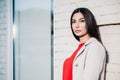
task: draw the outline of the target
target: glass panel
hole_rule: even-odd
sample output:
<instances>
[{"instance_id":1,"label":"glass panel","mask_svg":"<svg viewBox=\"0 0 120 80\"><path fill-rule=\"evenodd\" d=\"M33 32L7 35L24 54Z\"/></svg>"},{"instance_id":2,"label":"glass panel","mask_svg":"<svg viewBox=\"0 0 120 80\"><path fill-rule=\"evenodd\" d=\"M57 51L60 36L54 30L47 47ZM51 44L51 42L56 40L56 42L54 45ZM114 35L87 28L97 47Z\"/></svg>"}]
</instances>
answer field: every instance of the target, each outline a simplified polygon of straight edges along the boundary
<instances>
[{"instance_id":1,"label":"glass panel","mask_svg":"<svg viewBox=\"0 0 120 80\"><path fill-rule=\"evenodd\" d=\"M51 74L52 76L51 69L51 1L49 0L15 0L14 3L14 9L15 7L14 16L15 16L14 19L14 80L51 80Z\"/></svg>"}]
</instances>

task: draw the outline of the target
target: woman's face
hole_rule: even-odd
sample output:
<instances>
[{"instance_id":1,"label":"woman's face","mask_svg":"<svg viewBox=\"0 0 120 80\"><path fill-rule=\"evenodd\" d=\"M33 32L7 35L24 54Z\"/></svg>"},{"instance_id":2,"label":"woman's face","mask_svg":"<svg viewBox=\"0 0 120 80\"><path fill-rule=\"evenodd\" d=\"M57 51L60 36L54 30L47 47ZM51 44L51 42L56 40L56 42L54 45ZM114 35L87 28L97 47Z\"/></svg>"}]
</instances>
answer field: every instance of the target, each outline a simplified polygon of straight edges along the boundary
<instances>
[{"instance_id":1,"label":"woman's face","mask_svg":"<svg viewBox=\"0 0 120 80\"><path fill-rule=\"evenodd\" d=\"M75 13L72 18L72 27L73 31L76 36L82 37L88 34L86 28L86 24L85 19L82 13L80 12L76 13Z\"/></svg>"}]
</instances>

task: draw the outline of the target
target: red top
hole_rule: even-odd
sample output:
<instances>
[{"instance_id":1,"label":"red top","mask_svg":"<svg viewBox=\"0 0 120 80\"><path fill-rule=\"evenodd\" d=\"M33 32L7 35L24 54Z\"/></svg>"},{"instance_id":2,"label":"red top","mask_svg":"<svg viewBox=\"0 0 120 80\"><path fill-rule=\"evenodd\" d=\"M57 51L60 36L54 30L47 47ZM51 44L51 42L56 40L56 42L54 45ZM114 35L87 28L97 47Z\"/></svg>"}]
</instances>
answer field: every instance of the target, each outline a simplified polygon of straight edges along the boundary
<instances>
[{"instance_id":1,"label":"red top","mask_svg":"<svg viewBox=\"0 0 120 80\"><path fill-rule=\"evenodd\" d=\"M63 68L63 73L62 80L72 80L72 69L73 61L76 55L81 48L84 44L83 42L82 44L80 44L73 54L72 55L72 56L68 58L64 61Z\"/></svg>"}]
</instances>

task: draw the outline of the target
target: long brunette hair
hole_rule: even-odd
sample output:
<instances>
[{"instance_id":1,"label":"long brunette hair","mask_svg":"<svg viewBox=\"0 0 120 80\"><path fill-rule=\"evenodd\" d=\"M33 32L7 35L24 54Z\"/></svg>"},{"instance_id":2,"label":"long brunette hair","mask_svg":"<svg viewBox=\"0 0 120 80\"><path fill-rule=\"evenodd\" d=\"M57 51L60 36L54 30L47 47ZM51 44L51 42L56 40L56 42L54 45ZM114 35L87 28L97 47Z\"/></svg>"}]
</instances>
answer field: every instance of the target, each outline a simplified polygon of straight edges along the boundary
<instances>
[{"instance_id":1,"label":"long brunette hair","mask_svg":"<svg viewBox=\"0 0 120 80\"><path fill-rule=\"evenodd\" d=\"M95 37L96 39L102 43L99 30L99 27L98 27L94 16L90 10L86 8L78 8L74 10L72 14L70 19L71 29L73 34L75 38L79 41L79 36L76 36L73 31L72 26L72 19L73 15L80 12L81 13L82 13L85 19L86 24L86 28L88 33L91 37Z\"/></svg>"}]
</instances>

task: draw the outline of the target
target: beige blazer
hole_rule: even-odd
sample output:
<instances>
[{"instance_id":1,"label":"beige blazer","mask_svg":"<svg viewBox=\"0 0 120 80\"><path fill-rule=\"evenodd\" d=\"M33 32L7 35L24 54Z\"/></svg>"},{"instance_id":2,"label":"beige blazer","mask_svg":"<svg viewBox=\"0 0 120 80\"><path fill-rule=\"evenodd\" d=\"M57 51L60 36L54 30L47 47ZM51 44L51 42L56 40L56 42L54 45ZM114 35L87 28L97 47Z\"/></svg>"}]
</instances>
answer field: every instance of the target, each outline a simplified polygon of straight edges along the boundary
<instances>
[{"instance_id":1,"label":"beige blazer","mask_svg":"<svg viewBox=\"0 0 120 80\"><path fill-rule=\"evenodd\" d=\"M76 55L74 60L73 63L73 80L104 80L104 73L105 69L106 57L105 49L104 48L100 42L98 42L98 40L94 38L90 38L80 50L77 55Z\"/></svg>"}]
</instances>

